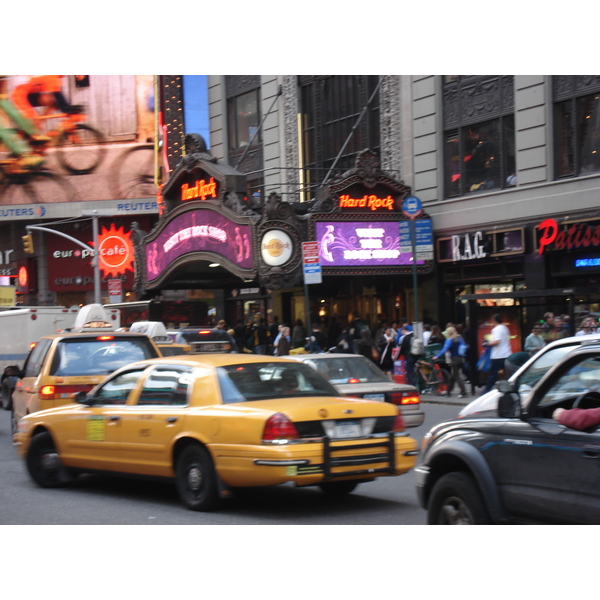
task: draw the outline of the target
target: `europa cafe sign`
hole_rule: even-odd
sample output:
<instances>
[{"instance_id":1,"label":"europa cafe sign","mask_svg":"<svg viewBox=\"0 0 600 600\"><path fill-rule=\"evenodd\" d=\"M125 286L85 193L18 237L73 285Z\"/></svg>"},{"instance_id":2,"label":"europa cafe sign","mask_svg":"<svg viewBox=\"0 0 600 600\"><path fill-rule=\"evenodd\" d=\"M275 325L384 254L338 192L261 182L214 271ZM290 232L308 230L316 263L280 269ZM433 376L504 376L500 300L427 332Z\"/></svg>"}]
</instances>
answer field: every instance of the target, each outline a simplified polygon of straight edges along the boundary
<instances>
[{"instance_id":1,"label":"europa cafe sign","mask_svg":"<svg viewBox=\"0 0 600 600\"><path fill-rule=\"evenodd\" d=\"M549 218L541 222L538 226L538 254L542 255L545 251L554 250L570 250L584 248L596 247L600 246L600 222L596 225L590 225L589 221L559 224L555 219Z\"/></svg>"},{"instance_id":2,"label":"europa cafe sign","mask_svg":"<svg viewBox=\"0 0 600 600\"><path fill-rule=\"evenodd\" d=\"M112 223L109 229L102 227L102 233L98 236L99 256L99 267L105 277L116 277L120 274L126 274L126 271L134 271L135 258L133 243L131 239L131 231L125 233L123 227L116 228Z\"/></svg>"}]
</instances>

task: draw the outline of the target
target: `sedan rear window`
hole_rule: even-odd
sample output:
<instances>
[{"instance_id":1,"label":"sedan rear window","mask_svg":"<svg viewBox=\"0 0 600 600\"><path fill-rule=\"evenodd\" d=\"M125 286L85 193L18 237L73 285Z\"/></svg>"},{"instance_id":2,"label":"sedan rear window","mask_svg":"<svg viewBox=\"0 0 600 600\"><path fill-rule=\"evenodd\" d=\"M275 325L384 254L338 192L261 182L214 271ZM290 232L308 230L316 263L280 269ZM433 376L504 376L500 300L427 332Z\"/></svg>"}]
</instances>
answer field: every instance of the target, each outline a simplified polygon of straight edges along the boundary
<instances>
[{"instance_id":1,"label":"sedan rear window","mask_svg":"<svg viewBox=\"0 0 600 600\"><path fill-rule=\"evenodd\" d=\"M230 403L288 397L325 396L340 396L334 387L317 372L307 365L300 363L289 364L273 363L250 363L219 367L217 370L223 403Z\"/></svg>"},{"instance_id":2,"label":"sedan rear window","mask_svg":"<svg viewBox=\"0 0 600 600\"><path fill-rule=\"evenodd\" d=\"M327 379L333 384L342 384L347 383L350 379L354 380L359 380L360 383L381 382L389 383L390 381L386 375L369 360L361 356L340 357L306 360L311 364Z\"/></svg>"},{"instance_id":3,"label":"sedan rear window","mask_svg":"<svg viewBox=\"0 0 600 600\"><path fill-rule=\"evenodd\" d=\"M106 374L130 363L156 357L152 347L145 338L136 336L131 338L110 336L110 339L102 339L106 335L81 339L65 339L60 341L56 349L49 375L60 376L77 376Z\"/></svg>"}]
</instances>

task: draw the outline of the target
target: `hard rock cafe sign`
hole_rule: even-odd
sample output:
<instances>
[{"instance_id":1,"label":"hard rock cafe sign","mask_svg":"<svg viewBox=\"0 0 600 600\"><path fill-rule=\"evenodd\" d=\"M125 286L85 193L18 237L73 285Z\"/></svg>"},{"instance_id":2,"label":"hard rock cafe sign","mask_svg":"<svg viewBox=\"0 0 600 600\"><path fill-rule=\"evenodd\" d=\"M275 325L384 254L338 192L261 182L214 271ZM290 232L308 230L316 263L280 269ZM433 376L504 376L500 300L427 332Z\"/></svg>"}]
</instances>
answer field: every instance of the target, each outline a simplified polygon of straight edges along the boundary
<instances>
[{"instance_id":1,"label":"hard rock cafe sign","mask_svg":"<svg viewBox=\"0 0 600 600\"><path fill-rule=\"evenodd\" d=\"M285 231L274 229L265 233L261 241L261 256L263 261L270 266L280 266L289 261L293 253L293 244L289 235Z\"/></svg>"}]
</instances>

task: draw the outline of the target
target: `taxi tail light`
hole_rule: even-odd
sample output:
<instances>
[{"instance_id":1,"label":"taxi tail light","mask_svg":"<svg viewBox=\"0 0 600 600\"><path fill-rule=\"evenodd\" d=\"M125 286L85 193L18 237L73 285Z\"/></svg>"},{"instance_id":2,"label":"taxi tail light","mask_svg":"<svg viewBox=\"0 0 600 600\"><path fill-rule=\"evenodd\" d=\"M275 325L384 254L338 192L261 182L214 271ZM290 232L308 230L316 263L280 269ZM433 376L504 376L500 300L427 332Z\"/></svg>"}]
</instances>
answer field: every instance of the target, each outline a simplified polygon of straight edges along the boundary
<instances>
[{"instance_id":1,"label":"taxi tail light","mask_svg":"<svg viewBox=\"0 0 600 600\"><path fill-rule=\"evenodd\" d=\"M391 404L392 403L398 406L403 406L420 404L420 398L418 394L405 394L401 392L392 392L390 395Z\"/></svg>"},{"instance_id":2,"label":"taxi tail light","mask_svg":"<svg viewBox=\"0 0 600 600\"><path fill-rule=\"evenodd\" d=\"M300 439L300 436L294 424L284 415L280 413L276 413L267 420L263 433L262 440L266 441Z\"/></svg>"},{"instance_id":3,"label":"taxi tail light","mask_svg":"<svg viewBox=\"0 0 600 600\"><path fill-rule=\"evenodd\" d=\"M81 391L88 392L93 388L93 385L47 385L40 388L39 395L42 400L61 400L73 398L75 394Z\"/></svg>"},{"instance_id":4,"label":"taxi tail light","mask_svg":"<svg viewBox=\"0 0 600 600\"><path fill-rule=\"evenodd\" d=\"M395 417L393 425L393 431L396 432L403 432L405 429L405 425L404 420L401 413L399 411L397 416Z\"/></svg>"}]
</instances>

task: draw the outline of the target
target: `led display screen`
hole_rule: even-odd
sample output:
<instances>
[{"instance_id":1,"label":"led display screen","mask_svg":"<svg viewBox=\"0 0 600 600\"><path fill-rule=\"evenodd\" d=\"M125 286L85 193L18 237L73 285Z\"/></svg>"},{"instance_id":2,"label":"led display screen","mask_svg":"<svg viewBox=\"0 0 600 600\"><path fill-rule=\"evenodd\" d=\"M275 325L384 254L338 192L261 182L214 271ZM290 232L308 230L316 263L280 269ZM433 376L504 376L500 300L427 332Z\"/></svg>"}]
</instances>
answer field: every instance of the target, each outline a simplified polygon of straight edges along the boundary
<instances>
[{"instance_id":1,"label":"led display screen","mask_svg":"<svg viewBox=\"0 0 600 600\"><path fill-rule=\"evenodd\" d=\"M315 222L315 234L320 247L320 259L322 267L385 267L412 264L412 253L400 251L400 244L399 225L397 221L372 222L368 221L352 222ZM417 264L424 264L424 261L417 261Z\"/></svg>"}]
</instances>

